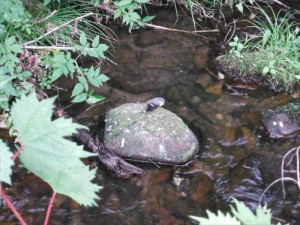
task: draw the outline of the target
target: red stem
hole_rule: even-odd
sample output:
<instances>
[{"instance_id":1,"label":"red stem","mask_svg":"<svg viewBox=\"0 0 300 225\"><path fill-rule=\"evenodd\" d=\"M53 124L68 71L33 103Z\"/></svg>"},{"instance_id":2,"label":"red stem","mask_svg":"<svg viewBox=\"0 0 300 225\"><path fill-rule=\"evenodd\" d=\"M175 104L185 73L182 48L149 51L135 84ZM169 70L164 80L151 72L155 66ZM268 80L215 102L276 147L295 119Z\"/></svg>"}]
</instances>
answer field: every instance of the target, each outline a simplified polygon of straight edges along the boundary
<instances>
[{"instance_id":1,"label":"red stem","mask_svg":"<svg viewBox=\"0 0 300 225\"><path fill-rule=\"evenodd\" d=\"M51 211L53 204L56 194L56 192L54 191L48 206L46 217L44 223L44 225L48 225L49 220L51 212Z\"/></svg>"},{"instance_id":2,"label":"red stem","mask_svg":"<svg viewBox=\"0 0 300 225\"><path fill-rule=\"evenodd\" d=\"M4 190L5 189L2 189L1 185L0 188L1 195L6 203L7 205L11 210L17 218L21 224L22 225L27 225L25 221L24 221L22 217L18 212L11 202L8 198Z\"/></svg>"},{"instance_id":3,"label":"red stem","mask_svg":"<svg viewBox=\"0 0 300 225\"><path fill-rule=\"evenodd\" d=\"M15 160L19 155L23 149L23 145L22 144L16 153L15 153L12 159L15 161Z\"/></svg>"}]
</instances>

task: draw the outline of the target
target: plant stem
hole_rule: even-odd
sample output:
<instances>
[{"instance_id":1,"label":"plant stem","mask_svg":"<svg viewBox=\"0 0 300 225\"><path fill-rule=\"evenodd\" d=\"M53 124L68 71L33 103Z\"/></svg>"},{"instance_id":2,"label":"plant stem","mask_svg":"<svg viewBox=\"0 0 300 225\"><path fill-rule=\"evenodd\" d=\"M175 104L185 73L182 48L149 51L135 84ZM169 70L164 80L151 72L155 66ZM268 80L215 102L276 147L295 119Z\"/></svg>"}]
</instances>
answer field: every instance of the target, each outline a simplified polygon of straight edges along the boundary
<instances>
[{"instance_id":1,"label":"plant stem","mask_svg":"<svg viewBox=\"0 0 300 225\"><path fill-rule=\"evenodd\" d=\"M24 43L23 46L26 46L27 45L38 41L46 36L47 36L52 33L61 28L64 26L65 26L74 21L79 20L83 18L94 14L95 13L90 12L92 13L88 13L84 15L71 20L53 29L37 38L28 42Z\"/></svg>"},{"instance_id":2,"label":"plant stem","mask_svg":"<svg viewBox=\"0 0 300 225\"><path fill-rule=\"evenodd\" d=\"M18 150L14 155L12 159L15 161L16 159L19 155L23 149L23 145L21 145Z\"/></svg>"},{"instance_id":3,"label":"plant stem","mask_svg":"<svg viewBox=\"0 0 300 225\"><path fill-rule=\"evenodd\" d=\"M0 187L0 191L1 195L6 203L7 205L17 218L21 224L22 225L27 225L27 223L23 220L22 216L18 213L17 209L16 209L8 198L4 190L5 189L2 189L1 185Z\"/></svg>"},{"instance_id":4,"label":"plant stem","mask_svg":"<svg viewBox=\"0 0 300 225\"><path fill-rule=\"evenodd\" d=\"M51 199L48 206L47 213L45 218L44 225L48 225L49 220L51 212L51 211L53 204L56 194L55 190L52 195Z\"/></svg>"}]
</instances>

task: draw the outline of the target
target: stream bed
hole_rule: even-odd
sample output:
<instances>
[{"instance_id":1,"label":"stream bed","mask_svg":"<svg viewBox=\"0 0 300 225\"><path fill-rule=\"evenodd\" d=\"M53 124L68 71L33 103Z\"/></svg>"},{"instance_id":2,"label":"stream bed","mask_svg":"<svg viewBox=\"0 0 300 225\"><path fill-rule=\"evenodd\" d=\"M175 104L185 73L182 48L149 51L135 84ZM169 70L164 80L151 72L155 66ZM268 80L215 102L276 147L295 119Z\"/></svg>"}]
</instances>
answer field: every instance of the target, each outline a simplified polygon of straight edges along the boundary
<instances>
[{"instance_id":1,"label":"stream bed","mask_svg":"<svg viewBox=\"0 0 300 225\"><path fill-rule=\"evenodd\" d=\"M159 96L167 99L164 107L183 119L198 138L201 147L195 159L186 166L164 166L153 162L147 163L131 162L145 170L145 174L127 179L119 179L99 165L96 182L103 187L99 194L98 207L83 208L65 196L58 195L55 201L50 224L65 225L93 224L104 225L148 225L152 224L163 225L181 225L198 224L187 217L191 215L206 216L206 210L214 211L219 210L225 211L229 209L230 198L234 197L242 201L252 209L256 208L259 200L267 186L280 177L281 159L287 151L300 145L300 139L296 136L286 139L270 139L261 122L261 111L286 104L299 98L299 92L275 94L268 89L246 87L241 84L228 84L218 77L218 73L214 66L214 60L217 48L216 41L220 38L217 33L210 34L209 40L190 34L149 29L141 29L128 33L127 28L112 24L111 28L119 38L119 45L113 53L116 65L104 65L101 72L110 76L110 81L95 92L103 95L107 98L103 103L86 111L88 106L81 104L68 108L68 114L82 118L86 125L96 132L103 129L105 112L123 103L144 101ZM13 189L7 189L7 193L28 224L42 224L52 192L49 186L19 166L14 168ZM287 195L283 200L281 184L277 183L262 198L262 202L272 209L275 218L274 222L285 221L295 225L300 219L300 197L296 184L286 183ZM174 10L160 9L156 14L155 24L178 29L193 30L193 23L180 13L176 16ZM0 209L0 221L2 225L18 223L8 207L2 205ZM73 82L61 82L65 89L72 88ZM92 159L86 162L97 166L97 159ZM62 104L68 96L59 96Z\"/></svg>"}]
</instances>

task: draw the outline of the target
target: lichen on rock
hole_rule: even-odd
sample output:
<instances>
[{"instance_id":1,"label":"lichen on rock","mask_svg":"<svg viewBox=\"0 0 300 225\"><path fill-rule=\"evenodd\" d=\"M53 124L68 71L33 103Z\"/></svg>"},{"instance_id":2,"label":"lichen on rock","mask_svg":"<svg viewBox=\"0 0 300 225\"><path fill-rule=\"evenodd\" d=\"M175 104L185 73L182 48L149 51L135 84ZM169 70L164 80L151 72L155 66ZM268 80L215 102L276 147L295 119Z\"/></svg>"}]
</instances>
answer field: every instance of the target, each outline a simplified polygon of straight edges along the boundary
<instances>
[{"instance_id":1,"label":"lichen on rock","mask_svg":"<svg viewBox=\"0 0 300 225\"><path fill-rule=\"evenodd\" d=\"M146 111L147 107L147 103L127 103L109 111L106 116L106 122L104 134L104 144L109 148L118 154L126 158L131 159L148 162L158 162L168 164L182 164L192 159L198 151L199 145L197 138L195 136L185 123L175 114L161 107L149 112Z\"/></svg>"}]
</instances>

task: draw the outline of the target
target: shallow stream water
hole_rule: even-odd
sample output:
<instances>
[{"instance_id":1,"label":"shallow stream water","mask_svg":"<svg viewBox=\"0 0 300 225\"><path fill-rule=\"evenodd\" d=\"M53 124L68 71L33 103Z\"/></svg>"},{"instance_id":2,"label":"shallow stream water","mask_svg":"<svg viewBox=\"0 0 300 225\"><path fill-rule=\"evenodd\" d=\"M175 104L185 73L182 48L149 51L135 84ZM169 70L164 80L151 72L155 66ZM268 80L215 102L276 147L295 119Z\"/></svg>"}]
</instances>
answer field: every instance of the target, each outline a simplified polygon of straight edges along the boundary
<instances>
[{"instance_id":1,"label":"shallow stream water","mask_svg":"<svg viewBox=\"0 0 300 225\"><path fill-rule=\"evenodd\" d=\"M68 108L70 115L81 117L94 131L103 128L103 119L106 111L126 102L144 101L157 96L163 96L167 102L165 107L180 116L189 126L199 139L200 149L196 159L184 167L177 167L131 162L145 170L145 174L126 180L117 178L99 165L96 182L103 187L99 195L98 207L82 208L65 196L58 195L55 201L50 224L77 225L81 224L116 225L147 225L154 224L165 225L198 224L188 218L189 215L206 216L205 210L228 210L228 205L232 196L245 202L251 209L255 209L264 190L270 183L279 177L282 157L288 150L300 144L298 137L286 139L270 139L261 124L260 112L264 109L283 105L297 98L297 92L292 95L285 93L276 94L264 89L252 89L247 86L229 84L218 78L217 72L213 65L215 54L217 35L211 34L210 41L193 35L148 29L140 29L130 34L122 27L111 25L120 40L119 46L113 54L118 65L105 66L102 72L108 75L111 79L104 87L96 91L108 97L105 102L87 111L88 106L82 104ZM52 192L49 186L19 166L14 168L13 187L6 192L29 224L42 224ZM295 185L289 185L287 199L282 198L281 185L278 184L264 195L261 201L271 208L276 218L273 222L286 221L296 225L300 219L300 203L299 192ZM193 24L183 15L176 16L167 10L160 10L157 14L156 24L179 29L193 30ZM15 217L5 205L0 208L0 224L17 224ZM97 158L87 162L93 165L98 163ZM63 87L68 88L73 84L64 83ZM61 103L65 98L61 96Z\"/></svg>"}]
</instances>

